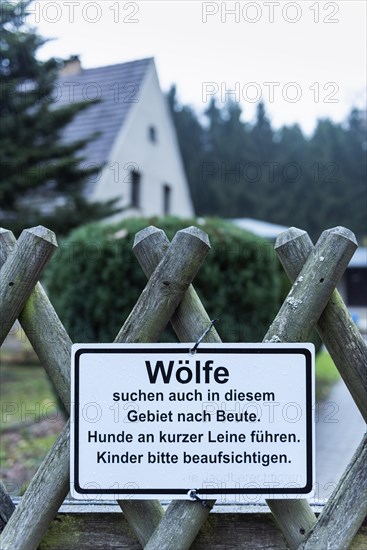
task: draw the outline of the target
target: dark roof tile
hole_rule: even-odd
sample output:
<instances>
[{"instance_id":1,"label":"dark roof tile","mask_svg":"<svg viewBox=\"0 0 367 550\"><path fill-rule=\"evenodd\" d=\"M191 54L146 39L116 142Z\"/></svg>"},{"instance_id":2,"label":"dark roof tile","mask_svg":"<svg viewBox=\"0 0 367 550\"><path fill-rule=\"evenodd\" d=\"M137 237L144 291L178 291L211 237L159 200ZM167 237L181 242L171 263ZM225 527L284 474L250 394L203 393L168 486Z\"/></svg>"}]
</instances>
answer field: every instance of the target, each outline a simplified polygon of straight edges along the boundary
<instances>
[{"instance_id":1,"label":"dark roof tile","mask_svg":"<svg viewBox=\"0 0 367 550\"><path fill-rule=\"evenodd\" d=\"M71 102L86 101L99 98L100 102L91 106L74 117L71 123L67 125L62 134L62 141L69 142L87 138L97 131L101 134L86 146L80 154L85 157L86 163L96 163L100 165L104 164L107 160L115 139L126 119L130 109L138 101L141 86L148 67L152 63L152 58L151 58L114 65L83 70L76 75L61 77L58 82L58 90L59 96L57 105L64 106ZM91 192L93 184L86 189L87 194Z\"/></svg>"}]
</instances>

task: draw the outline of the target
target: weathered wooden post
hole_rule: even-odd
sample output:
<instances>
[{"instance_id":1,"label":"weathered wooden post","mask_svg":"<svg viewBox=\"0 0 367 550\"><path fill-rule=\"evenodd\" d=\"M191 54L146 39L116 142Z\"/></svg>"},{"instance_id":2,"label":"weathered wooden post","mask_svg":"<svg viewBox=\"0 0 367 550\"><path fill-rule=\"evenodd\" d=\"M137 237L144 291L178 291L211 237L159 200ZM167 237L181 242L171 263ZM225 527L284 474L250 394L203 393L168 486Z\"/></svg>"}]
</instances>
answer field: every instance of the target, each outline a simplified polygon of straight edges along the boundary
<instances>
[{"instance_id":1,"label":"weathered wooden post","mask_svg":"<svg viewBox=\"0 0 367 550\"><path fill-rule=\"evenodd\" d=\"M156 340L170 318L175 331L181 341L194 342L210 320L190 283L208 250L208 242L204 233L194 227L178 232L170 245L163 232L149 227L136 236L134 250L146 274L150 279L131 314L117 336L115 342L147 342ZM278 342L297 342L306 340L332 293L356 246L353 234L343 228L335 228L323 233L314 249L310 240L304 239L304 232L292 229L277 241L277 251L294 282L292 289L265 337L265 341ZM268 503L291 547L296 548L301 544L306 549L345 547L351 541L365 511L367 499L366 442L364 438L339 486L310 535L310 531L315 524L315 516L305 500L272 500ZM41 466L17 509L13 514L3 534L1 548L27 550L36 547L69 489L69 429L67 425ZM13 313L27 302L20 315L20 321L36 350L42 358L62 398L69 404L69 370L71 341L38 282L30 294L39 273L22 293L22 299L12 305L8 298L6 285L2 286L4 302ZM188 549L206 518L214 501L205 506L201 502L172 501L165 514L158 501L125 501L119 503L142 545L148 549ZM366 351L356 334L343 340L345 347L353 347L353 341L358 342L352 360L348 359L348 350L338 354L338 330L350 333L346 324L350 322L340 298L335 299L335 292L319 323L319 328L338 360L361 410L365 414L365 394L367 386L364 361ZM0 265L12 251L15 239L7 232L0 232ZM37 324L37 315L42 317L41 327L47 326L47 319L52 319L53 353L48 353L47 345ZM5 272L15 278L19 272L17 262L9 258ZM352 504L357 504L351 519L340 534L343 516ZM221 342L214 328L205 338L205 342ZM33 263L30 271L36 275L37 267ZM46 261L46 253L42 252L40 261ZM355 388L360 383L362 390Z\"/></svg>"},{"instance_id":2,"label":"weathered wooden post","mask_svg":"<svg viewBox=\"0 0 367 550\"><path fill-rule=\"evenodd\" d=\"M70 407L70 356L72 343L65 329L48 298L41 284L37 282L18 317L19 321L33 348L57 390L59 396L68 411ZM12 232L7 230L0 230L0 270L8 257L14 253L17 242Z\"/></svg>"},{"instance_id":3,"label":"weathered wooden post","mask_svg":"<svg viewBox=\"0 0 367 550\"><path fill-rule=\"evenodd\" d=\"M210 247L207 235L197 228L188 228L177 233L166 253L140 297L136 305L117 336L115 342L133 342L150 341L158 336L165 327L208 252ZM31 550L39 544L52 518L62 503L69 489L69 441L70 433L68 423L35 475L29 487L5 528L1 538L1 549ZM154 514L160 514L158 507L153 504L150 508L155 510ZM44 505L46 499L48 506Z\"/></svg>"},{"instance_id":4,"label":"weathered wooden post","mask_svg":"<svg viewBox=\"0 0 367 550\"><path fill-rule=\"evenodd\" d=\"M336 548L348 550L359 528L367 514L367 435L364 435L346 470L330 498L326 504L316 524L309 534L305 543L300 548L307 550L317 550L322 547L328 550Z\"/></svg>"},{"instance_id":5,"label":"weathered wooden post","mask_svg":"<svg viewBox=\"0 0 367 550\"><path fill-rule=\"evenodd\" d=\"M208 506L204 508L200 502L186 502L172 501L162 518L156 511L159 503L153 506L154 501L120 500L119 504L140 542L144 548L149 548L149 545L155 544L152 535L159 524L159 532L168 534L171 538L170 542L166 539L164 543L168 548L172 548L185 541L185 545L191 545L202 525L205 521L210 511L210 505L214 505L214 501L210 501ZM194 342L209 324L210 320L194 288L191 284L171 318L172 327L181 342ZM169 241L164 232L153 227L149 227L136 234L133 250L145 274L149 278L158 264L162 260L169 245ZM214 326L203 341L207 342L220 343L221 340Z\"/></svg>"},{"instance_id":6,"label":"weathered wooden post","mask_svg":"<svg viewBox=\"0 0 367 550\"><path fill-rule=\"evenodd\" d=\"M346 229L335 228L322 233L317 243L308 257L297 279L294 283L280 311L265 337L265 341L305 341L322 313L353 254L357 246L354 234ZM269 500L268 504L291 548L296 548L305 541L308 533L317 521L306 500L293 501ZM288 318L288 324L284 320Z\"/></svg>"},{"instance_id":7,"label":"weathered wooden post","mask_svg":"<svg viewBox=\"0 0 367 550\"><path fill-rule=\"evenodd\" d=\"M264 341L283 342L288 341L292 342L305 341L309 335L355 250L356 246L354 235L345 229L347 237L339 235L338 231L324 232L317 245L317 253L307 261L302 273L302 278L297 285L293 286L285 302L265 337ZM190 502L181 503L173 501L160 524L146 546L148 550L159 549L164 544L166 548L178 548L182 550L190 547L193 533L198 532L208 512L205 508L199 515ZM276 516L289 544L295 549L305 538L306 534L314 524L316 519L306 500L288 500L282 501L277 500L268 502ZM169 517L175 519L183 514L191 528L186 533L177 526L177 521L169 521ZM335 258L331 258L327 269L318 258L324 258L327 251L332 249ZM314 278L319 281L318 287L313 284ZM143 253L137 257L145 258L147 253ZM325 286L319 286L325 282ZM297 308L303 304L302 308Z\"/></svg>"},{"instance_id":8,"label":"weathered wooden post","mask_svg":"<svg viewBox=\"0 0 367 550\"><path fill-rule=\"evenodd\" d=\"M134 342L155 342L169 321L205 258L210 248L209 241L206 233L195 227L191 227L177 232L166 253L159 263L128 318L114 341L121 343ZM144 322L139 328L133 323L140 323L143 318Z\"/></svg>"},{"instance_id":9,"label":"weathered wooden post","mask_svg":"<svg viewBox=\"0 0 367 550\"><path fill-rule=\"evenodd\" d=\"M1 269L0 276L0 301L2 308L2 321L0 327L0 345L2 344L8 333L24 306L30 293L37 282L43 269L50 258L57 245L55 236L53 232L41 226L22 231L22 233L15 250L8 258Z\"/></svg>"},{"instance_id":10,"label":"weathered wooden post","mask_svg":"<svg viewBox=\"0 0 367 550\"><path fill-rule=\"evenodd\" d=\"M1 533L13 512L15 508L14 504L5 487L1 480L0 482L0 533Z\"/></svg>"},{"instance_id":11,"label":"weathered wooden post","mask_svg":"<svg viewBox=\"0 0 367 550\"><path fill-rule=\"evenodd\" d=\"M360 332L353 321L338 291L334 290L329 301L317 323L317 329L352 396L366 422L367 422L367 347ZM314 248L311 240L306 232L295 228L291 228L279 236L276 242L275 248L279 258L286 272L292 283L296 280L304 263ZM342 236L345 232L345 228L334 228Z\"/></svg>"},{"instance_id":12,"label":"weathered wooden post","mask_svg":"<svg viewBox=\"0 0 367 550\"><path fill-rule=\"evenodd\" d=\"M170 322L177 336L181 342L193 342L201 335L211 321L206 311L193 286L190 285L183 297L178 307L171 317ZM151 226L137 233L134 243L133 248L134 253L147 278L151 276L157 266L164 256L169 245L169 240L163 231ZM207 342L220 343L221 340L214 326L213 326L203 341Z\"/></svg>"},{"instance_id":13,"label":"weathered wooden post","mask_svg":"<svg viewBox=\"0 0 367 550\"><path fill-rule=\"evenodd\" d=\"M302 547L306 549L331 548L348 548L367 513L367 440L365 436L353 457L348 467L307 540ZM367 420L367 346L352 319L337 290L334 291L329 302L318 320L317 329L323 341L366 422ZM304 262L313 249L313 244L306 232L292 228L278 236L276 244L276 251L288 276L292 282L296 280ZM349 239L349 235L344 228L335 228L333 231Z\"/></svg>"}]
</instances>

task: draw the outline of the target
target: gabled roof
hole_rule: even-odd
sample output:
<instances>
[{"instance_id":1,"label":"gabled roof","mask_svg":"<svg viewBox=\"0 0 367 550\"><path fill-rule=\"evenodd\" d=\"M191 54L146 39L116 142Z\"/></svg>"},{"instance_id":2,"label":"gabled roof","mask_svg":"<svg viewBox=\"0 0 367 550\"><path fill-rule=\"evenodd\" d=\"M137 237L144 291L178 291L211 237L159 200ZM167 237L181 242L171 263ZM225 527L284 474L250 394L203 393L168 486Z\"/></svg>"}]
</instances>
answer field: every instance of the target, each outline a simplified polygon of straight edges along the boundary
<instances>
[{"instance_id":1,"label":"gabled roof","mask_svg":"<svg viewBox=\"0 0 367 550\"><path fill-rule=\"evenodd\" d=\"M108 66L89 69L83 69L77 74L60 77L58 81L58 92L57 105L62 106L72 102L86 101L100 97L100 102L91 106L74 117L72 121L64 130L62 136L63 141L68 142L86 138L97 131L101 133L97 138L89 143L82 152L88 162L92 162L101 165L106 162L116 137L127 118L129 112L139 99L141 85L148 68L153 61L153 57L141 60Z\"/></svg>"},{"instance_id":2,"label":"gabled roof","mask_svg":"<svg viewBox=\"0 0 367 550\"><path fill-rule=\"evenodd\" d=\"M251 232L264 238L268 238L272 240L276 240L277 236L282 232L288 229L288 227L250 218L239 218L235 219L230 219L230 221L240 228ZM358 247L355 252L349 263L348 268L367 268L367 247Z\"/></svg>"},{"instance_id":3,"label":"gabled roof","mask_svg":"<svg viewBox=\"0 0 367 550\"><path fill-rule=\"evenodd\" d=\"M249 218L238 218L236 219L231 219L230 221L242 229L249 231L261 237L270 239L275 240L280 233L288 229L288 227L260 220Z\"/></svg>"},{"instance_id":4,"label":"gabled roof","mask_svg":"<svg viewBox=\"0 0 367 550\"><path fill-rule=\"evenodd\" d=\"M361 247L357 249L356 250L353 256L350 261L348 267L359 268L366 268L367 266L367 247Z\"/></svg>"}]
</instances>

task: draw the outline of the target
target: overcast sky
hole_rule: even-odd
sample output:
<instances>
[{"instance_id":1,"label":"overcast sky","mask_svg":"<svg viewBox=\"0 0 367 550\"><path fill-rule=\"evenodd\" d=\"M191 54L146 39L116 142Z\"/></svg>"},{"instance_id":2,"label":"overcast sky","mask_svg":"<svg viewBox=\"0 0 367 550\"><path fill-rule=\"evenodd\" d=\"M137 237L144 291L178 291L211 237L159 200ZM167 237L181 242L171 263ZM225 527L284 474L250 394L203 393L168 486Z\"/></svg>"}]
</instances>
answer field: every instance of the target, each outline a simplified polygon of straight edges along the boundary
<instances>
[{"instance_id":1,"label":"overcast sky","mask_svg":"<svg viewBox=\"0 0 367 550\"><path fill-rule=\"evenodd\" d=\"M318 117L330 117L337 121L344 120L352 105L366 108L366 0L344 0L336 2L297 1L218 2L182 1L143 1L131 2L102 0L98 2L86 0L53 1L39 0L32 4L33 13L28 20L38 28L41 35L56 38L40 50L40 58L44 59L53 56L65 58L79 53L84 69L148 57L155 58L162 89L166 92L172 83L176 83L181 102L191 104L201 113L213 94L220 103L225 100L227 91L234 91L226 97L241 102L246 120L251 120L260 96L265 102L274 127L299 122L307 133L311 132Z\"/></svg>"}]
</instances>

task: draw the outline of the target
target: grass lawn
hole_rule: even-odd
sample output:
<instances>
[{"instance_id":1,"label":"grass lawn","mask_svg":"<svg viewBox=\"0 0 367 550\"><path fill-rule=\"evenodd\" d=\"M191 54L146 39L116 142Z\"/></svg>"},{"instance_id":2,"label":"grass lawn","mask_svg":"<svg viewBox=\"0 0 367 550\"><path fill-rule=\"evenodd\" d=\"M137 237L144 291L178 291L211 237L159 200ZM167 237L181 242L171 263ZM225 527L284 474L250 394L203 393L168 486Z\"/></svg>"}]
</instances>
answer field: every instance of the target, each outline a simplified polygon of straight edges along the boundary
<instances>
[{"instance_id":1,"label":"grass lawn","mask_svg":"<svg viewBox=\"0 0 367 550\"><path fill-rule=\"evenodd\" d=\"M47 376L43 368L38 365L25 366L9 365L2 365L0 369L1 426L0 431L8 430L15 425L22 423L38 422L43 418L51 418L55 416L57 407L52 389Z\"/></svg>"},{"instance_id":2,"label":"grass lawn","mask_svg":"<svg viewBox=\"0 0 367 550\"><path fill-rule=\"evenodd\" d=\"M316 401L322 401L326 399L329 393L331 388L339 379L340 375L335 365L327 351L322 351L316 355Z\"/></svg>"},{"instance_id":3,"label":"grass lawn","mask_svg":"<svg viewBox=\"0 0 367 550\"><path fill-rule=\"evenodd\" d=\"M43 368L37 365L2 365L0 369L0 398L1 412L0 435L1 439L0 450L0 476L13 496L22 494L38 467L56 439L63 425L63 421L56 405L52 387Z\"/></svg>"}]
</instances>

